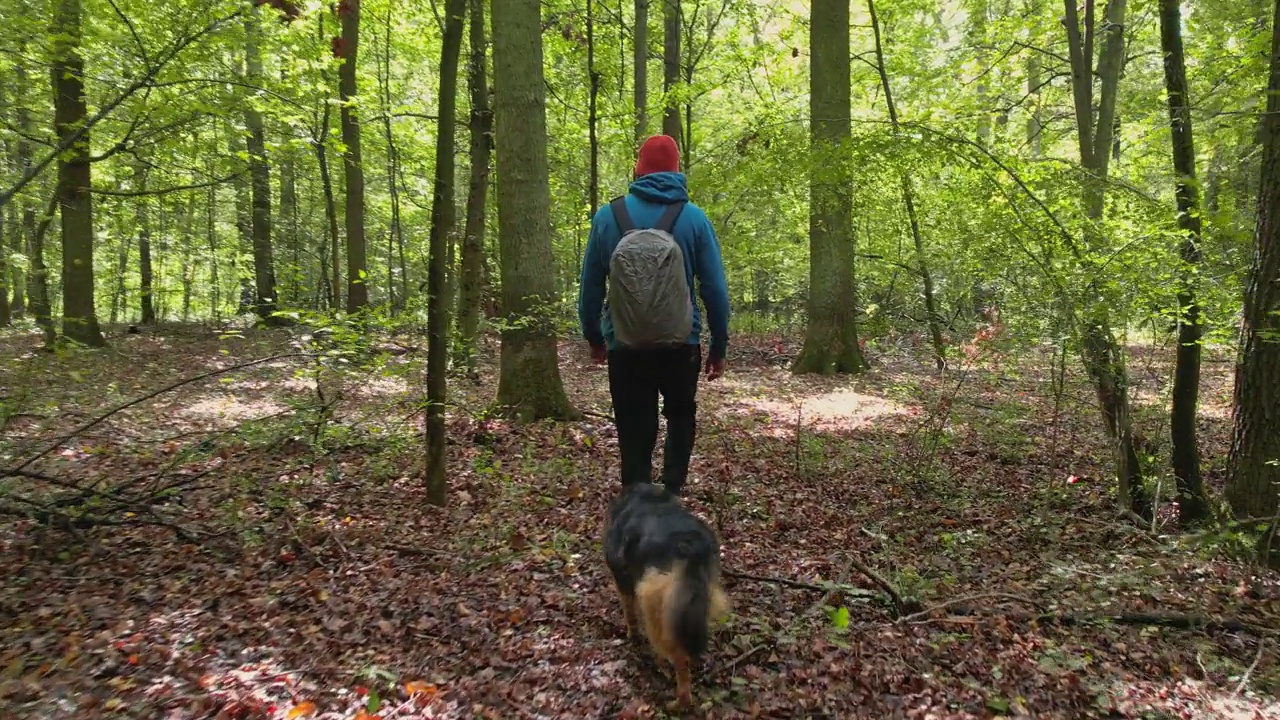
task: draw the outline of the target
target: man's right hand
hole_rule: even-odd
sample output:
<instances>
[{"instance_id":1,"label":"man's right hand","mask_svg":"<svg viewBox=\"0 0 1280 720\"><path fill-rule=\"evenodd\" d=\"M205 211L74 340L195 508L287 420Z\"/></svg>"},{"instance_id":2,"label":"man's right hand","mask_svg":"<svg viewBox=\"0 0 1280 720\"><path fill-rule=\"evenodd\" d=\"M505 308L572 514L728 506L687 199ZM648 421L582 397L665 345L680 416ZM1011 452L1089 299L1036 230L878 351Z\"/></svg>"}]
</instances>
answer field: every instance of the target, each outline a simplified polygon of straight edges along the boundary
<instances>
[{"instance_id":1,"label":"man's right hand","mask_svg":"<svg viewBox=\"0 0 1280 720\"><path fill-rule=\"evenodd\" d=\"M596 365L603 365L607 363L608 354L606 345L590 345L590 357Z\"/></svg>"},{"instance_id":2,"label":"man's right hand","mask_svg":"<svg viewBox=\"0 0 1280 720\"><path fill-rule=\"evenodd\" d=\"M707 380L715 380L722 376L725 369L726 362L723 357L718 359L708 359L705 367Z\"/></svg>"}]
</instances>

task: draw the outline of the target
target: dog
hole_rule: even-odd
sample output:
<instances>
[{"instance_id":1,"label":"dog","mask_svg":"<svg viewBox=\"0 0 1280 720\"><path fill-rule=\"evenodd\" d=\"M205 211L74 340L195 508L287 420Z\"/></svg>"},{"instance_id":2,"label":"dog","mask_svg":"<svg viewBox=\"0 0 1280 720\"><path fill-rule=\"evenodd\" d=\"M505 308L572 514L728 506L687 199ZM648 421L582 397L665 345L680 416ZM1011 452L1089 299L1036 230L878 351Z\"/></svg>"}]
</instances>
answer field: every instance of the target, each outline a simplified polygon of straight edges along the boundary
<instances>
[{"instance_id":1,"label":"dog","mask_svg":"<svg viewBox=\"0 0 1280 720\"><path fill-rule=\"evenodd\" d=\"M687 510L674 495L658 484L637 483L625 488L610 502L603 546L605 559L619 594L628 637L635 641L641 628L656 654L674 667L677 685L676 705L685 709L692 705L690 663L707 651L710 621L725 615L731 606L721 584L719 540L710 526Z\"/></svg>"}]
</instances>

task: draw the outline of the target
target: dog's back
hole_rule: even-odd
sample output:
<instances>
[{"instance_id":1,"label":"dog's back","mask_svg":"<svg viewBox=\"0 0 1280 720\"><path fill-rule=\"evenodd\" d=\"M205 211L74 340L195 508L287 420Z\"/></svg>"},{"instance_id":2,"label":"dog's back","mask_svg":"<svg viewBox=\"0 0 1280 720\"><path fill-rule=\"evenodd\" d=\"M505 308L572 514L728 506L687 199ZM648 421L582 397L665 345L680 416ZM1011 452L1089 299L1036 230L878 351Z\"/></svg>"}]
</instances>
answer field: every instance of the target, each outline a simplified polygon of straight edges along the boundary
<instances>
[{"instance_id":1,"label":"dog's back","mask_svg":"<svg viewBox=\"0 0 1280 720\"><path fill-rule=\"evenodd\" d=\"M656 652L675 666L681 702L691 702L688 662L707 651L710 620L728 611L728 600L720 585L719 543L712 529L682 506L677 499L660 486L644 483L627 489L610 503L609 522L605 538L605 557L622 597L629 631L638 619Z\"/></svg>"}]
</instances>

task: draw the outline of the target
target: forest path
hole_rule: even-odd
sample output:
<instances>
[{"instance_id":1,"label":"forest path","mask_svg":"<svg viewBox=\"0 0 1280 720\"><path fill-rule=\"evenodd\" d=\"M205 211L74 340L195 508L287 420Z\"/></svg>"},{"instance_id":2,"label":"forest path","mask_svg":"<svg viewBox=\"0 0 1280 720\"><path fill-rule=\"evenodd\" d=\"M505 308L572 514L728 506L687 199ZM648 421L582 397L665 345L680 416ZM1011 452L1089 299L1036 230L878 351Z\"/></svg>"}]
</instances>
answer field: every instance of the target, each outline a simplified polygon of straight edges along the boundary
<instances>
[{"instance_id":1,"label":"forest path","mask_svg":"<svg viewBox=\"0 0 1280 720\"><path fill-rule=\"evenodd\" d=\"M152 515L119 509L116 525L56 533L11 520L0 525L4 581L0 596L0 710L16 718L352 718L360 708L383 718L658 718L675 685L621 638L621 614L598 549L606 502L617 484L616 448L603 369L591 366L578 343L562 344L562 371L573 402L592 413L580 422L517 427L482 415L497 382L490 351L477 382L451 381L450 506L429 508L421 480L421 356L390 340L364 362L323 371L318 393L308 358L288 357L193 383L112 416L30 468L65 483L105 480L125 489L178 477L176 498ZM1070 367L1063 395L1055 401L1046 364L1003 360L992 345L940 381L922 361L892 358L861 378L794 378L785 371L788 343L757 338L737 344L725 379L702 385L690 504L720 531L729 572L786 581L727 578L736 613L718 632L694 684L705 717L1280 717L1280 705L1251 694L1280 689L1279 643L1258 644L1280 618L1280 582L1275 574L1257 575L1213 546L1185 546L1110 520L1105 452L1089 390ZM0 340L6 467L113 406L200 372L298 350L284 330L219 338L188 327L118 338L101 354L43 355L27 335ZM1225 452L1229 364L1208 363L1202 434L1211 482ZM1134 357L1138 423L1160 431L1160 389L1142 385L1151 352ZM1238 619L1244 629L1155 627L1135 614L1155 612ZM902 619L858 563L925 610ZM57 490L29 478L23 498ZM1125 614L1126 624L1087 623L1086 619ZM140 524L159 517L184 529ZM1232 696L1247 671L1246 693Z\"/></svg>"}]
</instances>

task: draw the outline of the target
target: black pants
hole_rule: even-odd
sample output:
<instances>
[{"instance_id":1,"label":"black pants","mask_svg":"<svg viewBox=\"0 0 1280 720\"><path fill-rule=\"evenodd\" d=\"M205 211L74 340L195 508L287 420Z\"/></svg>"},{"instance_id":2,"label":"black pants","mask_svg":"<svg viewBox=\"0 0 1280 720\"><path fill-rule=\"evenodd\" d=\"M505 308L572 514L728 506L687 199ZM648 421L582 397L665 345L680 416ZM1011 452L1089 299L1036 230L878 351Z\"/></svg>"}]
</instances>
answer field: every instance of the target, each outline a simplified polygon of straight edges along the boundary
<instances>
[{"instance_id":1,"label":"black pants","mask_svg":"<svg viewBox=\"0 0 1280 720\"><path fill-rule=\"evenodd\" d=\"M623 485L652 481L652 454L656 444L658 427L658 394L663 398L662 411L667 420L667 435L665 444L662 483L677 495L685 484L696 431L696 393L702 358L701 346L690 344L677 348L635 350L620 349L608 353L609 382L621 454Z\"/></svg>"}]
</instances>

